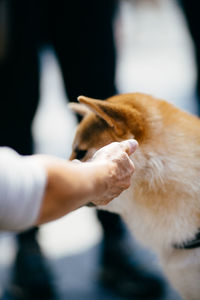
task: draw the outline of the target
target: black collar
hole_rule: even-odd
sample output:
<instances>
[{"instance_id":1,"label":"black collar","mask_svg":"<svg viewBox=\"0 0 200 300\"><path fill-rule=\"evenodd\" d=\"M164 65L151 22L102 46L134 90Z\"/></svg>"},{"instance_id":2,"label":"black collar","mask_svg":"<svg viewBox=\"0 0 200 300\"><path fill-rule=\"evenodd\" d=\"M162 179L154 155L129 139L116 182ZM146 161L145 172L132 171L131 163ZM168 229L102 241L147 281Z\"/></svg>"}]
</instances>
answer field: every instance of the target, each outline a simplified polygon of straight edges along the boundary
<instances>
[{"instance_id":1,"label":"black collar","mask_svg":"<svg viewBox=\"0 0 200 300\"><path fill-rule=\"evenodd\" d=\"M181 245L176 245L175 243L174 248L179 249L193 249L199 247L200 247L200 229L195 236L194 239L191 240L186 242Z\"/></svg>"}]
</instances>

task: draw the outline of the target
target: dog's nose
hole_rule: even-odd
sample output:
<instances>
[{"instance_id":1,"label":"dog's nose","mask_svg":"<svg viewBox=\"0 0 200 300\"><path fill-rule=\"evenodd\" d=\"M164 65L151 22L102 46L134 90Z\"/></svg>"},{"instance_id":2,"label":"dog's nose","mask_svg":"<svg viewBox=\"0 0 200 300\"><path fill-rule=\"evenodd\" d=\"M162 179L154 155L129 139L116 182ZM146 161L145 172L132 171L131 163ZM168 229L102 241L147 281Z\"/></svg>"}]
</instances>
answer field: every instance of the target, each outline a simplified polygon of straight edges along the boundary
<instances>
[{"instance_id":1,"label":"dog's nose","mask_svg":"<svg viewBox=\"0 0 200 300\"><path fill-rule=\"evenodd\" d=\"M84 158L87 152L87 150L77 150L76 153L76 159L81 160Z\"/></svg>"},{"instance_id":2,"label":"dog's nose","mask_svg":"<svg viewBox=\"0 0 200 300\"><path fill-rule=\"evenodd\" d=\"M87 152L87 150L80 150L82 149L75 148L70 157L70 160L79 159L77 160L82 160L85 156Z\"/></svg>"}]
</instances>

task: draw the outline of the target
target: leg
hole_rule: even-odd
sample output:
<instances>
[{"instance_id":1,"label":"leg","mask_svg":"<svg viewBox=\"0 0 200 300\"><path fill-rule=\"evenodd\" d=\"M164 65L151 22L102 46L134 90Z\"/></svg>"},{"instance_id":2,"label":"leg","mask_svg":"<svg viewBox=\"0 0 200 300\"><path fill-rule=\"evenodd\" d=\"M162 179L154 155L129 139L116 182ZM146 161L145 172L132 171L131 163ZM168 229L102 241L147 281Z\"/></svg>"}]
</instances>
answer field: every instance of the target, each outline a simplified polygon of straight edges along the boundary
<instances>
[{"instance_id":1,"label":"leg","mask_svg":"<svg viewBox=\"0 0 200 300\"><path fill-rule=\"evenodd\" d=\"M8 23L10 35L8 39L8 47L3 59L0 64L0 77L1 87L0 91L1 107L0 130L0 145L9 146L13 148L21 154L31 154L33 150L33 146L31 130L31 124L37 107L38 97L38 64L34 39L34 35L30 27L30 23L25 29L21 24L28 21L32 22L25 13L24 16L20 11L24 9L28 11L30 9L29 5L24 5L27 1L21 1L20 4L15 1L9 7L9 21ZM29 39L30 36L33 40Z\"/></svg>"},{"instance_id":2,"label":"leg","mask_svg":"<svg viewBox=\"0 0 200 300\"><path fill-rule=\"evenodd\" d=\"M198 1L192 0L180 0L180 3L186 18L191 35L192 39L193 39L195 54L197 70L197 75L196 90L198 98L198 103L199 113L200 115L200 38L199 25L200 27L199 12Z\"/></svg>"},{"instance_id":3,"label":"leg","mask_svg":"<svg viewBox=\"0 0 200 300\"><path fill-rule=\"evenodd\" d=\"M54 11L54 21L51 28L53 44L59 59L64 79L66 90L70 101L75 101L80 94L84 94L103 99L108 97L116 93L115 82L115 66L116 58L115 49L112 26L117 0L110 0L94 1L90 0L84 1L79 0L77 1L61 1L61 6L58 8L56 21ZM55 27L55 21L58 24Z\"/></svg>"},{"instance_id":4,"label":"leg","mask_svg":"<svg viewBox=\"0 0 200 300\"><path fill-rule=\"evenodd\" d=\"M69 100L76 101L77 97L82 94L97 98L104 99L116 93L115 80L115 71L116 57L113 33L113 20L117 6L117 1L113 0L109 0L96 1L90 0L84 1L80 0L78 1L62 2L62 6L60 13L57 10L58 19L56 19L57 26L55 26L55 17L51 28L53 44L59 59ZM157 294L161 292L159 280L148 277L143 273L136 266L131 263L130 255L124 246L125 240L125 230L121 218L117 215L102 211L98 211L97 215L102 225L104 233L101 261L103 268L101 275L102 282L108 287L110 287L126 296L131 297L138 295L143 295L149 298L150 292L152 295L153 289ZM131 284L131 288L127 288ZM55 7L52 11L55 12Z\"/></svg>"},{"instance_id":5,"label":"leg","mask_svg":"<svg viewBox=\"0 0 200 300\"><path fill-rule=\"evenodd\" d=\"M0 130L0 145L11 147L23 155L31 154L33 151L33 142L31 130L31 124L37 108L39 96L39 69L37 53L37 25L34 20L37 20L36 3L28 0L19 1L8 1L7 12L7 26L9 30L6 53L0 63L0 77L1 87L0 91L1 107ZM37 231L37 227L17 236L18 246L18 250L14 267L13 279L13 283L11 287L17 286L20 291L29 297L29 293L37 299L39 296L32 292L39 290L40 295L45 294L48 290L48 295L51 290L48 279L48 274L36 239ZM11 289L11 293L16 289Z\"/></svg>"},{"instance_id":6,"label":"leg","mask_svg":"<svg viewBox=\"0 0 200 300\"><path fill-rule=\"evenodd\" d=\"M65 1L60 2L61 7L57 7L57 18L55 23L55 7L52 8L52 20L54 15L54 21L51 28L53 44L59 59L64 79L66 90L70 101L76 101L77 97L82 94L97 98L104 99L116 93L115 80L115 71L116 57L113 33L113 20L117 4L117 1L113 0L94 1L90 0L85 1L80 0L76 1L71 1L70 4ZM107 232L112 232L113 235L116 230L119 236L119 231L123 231L120 218L116 215L113 216L109 213L105 213L101 211L98 215L103 227L104 231L107 237Z\"/></svg>"}]
</instances>

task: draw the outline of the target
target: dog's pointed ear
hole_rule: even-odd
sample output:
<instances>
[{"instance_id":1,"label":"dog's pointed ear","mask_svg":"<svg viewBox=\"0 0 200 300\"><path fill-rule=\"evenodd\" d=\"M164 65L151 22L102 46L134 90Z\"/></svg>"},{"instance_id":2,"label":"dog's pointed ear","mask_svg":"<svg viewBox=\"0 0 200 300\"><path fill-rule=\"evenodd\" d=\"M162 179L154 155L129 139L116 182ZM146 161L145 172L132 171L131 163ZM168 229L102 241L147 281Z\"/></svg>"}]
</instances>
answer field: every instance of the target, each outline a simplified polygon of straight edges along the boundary
<instances>
[{"instance_id":1,"label":"dog's pointed ear","mask_svg":"<svg viewBox=\"0 0 200 300\"><path fill-rule=\"evenodd\" d=\"M89 108L83 104L78 103L74 102L70 102L72 103L68 103L68 106L71 110L79 115L84 117L86 115L90 112L92 111Z\"/></svg>"},{"instance_id":2,"label":"dog's pointed ear","mask_svg":"<svg viewBox=\"0 0 200 300\"><path fill-rule=\"evenodd\" d=\"M79 96L78 99L78 101L82 104L86 105L89 109L105 121L109 126L114 128L117 130L119 127L118 121L122 120L123 116L123 113L119 106L114 103L111 103L111 102L94 99L83 96Z\"/></svg>"}]
</instances>

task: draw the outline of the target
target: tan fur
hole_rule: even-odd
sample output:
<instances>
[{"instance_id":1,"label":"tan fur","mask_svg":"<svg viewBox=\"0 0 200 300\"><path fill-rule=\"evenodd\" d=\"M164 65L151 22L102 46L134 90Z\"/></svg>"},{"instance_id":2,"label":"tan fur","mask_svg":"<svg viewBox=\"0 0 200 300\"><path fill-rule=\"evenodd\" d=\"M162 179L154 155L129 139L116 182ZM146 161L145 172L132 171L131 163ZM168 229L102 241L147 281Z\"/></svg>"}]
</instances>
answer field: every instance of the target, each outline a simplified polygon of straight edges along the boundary
<instances>
[{"instance_id":1,"label":"tan fur","mask_svg":"<svg viewBox=\"0 0 200 300\"><path fill-rule=\"evenodd\" d=\"M78 150L87 150L84 160L88 159L97 149L113 141L120 141L132 137L137 139L139 143L139 148L132 156L136 169L132 179L131 187L110 203L105 209L121 214L136 238L145 245L153 249L159 254L165 274L185 300L200 300L200 249L188 250L178 250L172 247L176 244L180 244L192 239L200 227L200 123L199 119L180 110L168 103L143 94L136 93L115 96L103 101L80 97L79 101L92 111L85 116L78 128L73 146L73 152L71 158L75 158Z\"/></svg>"}]
</instances>

